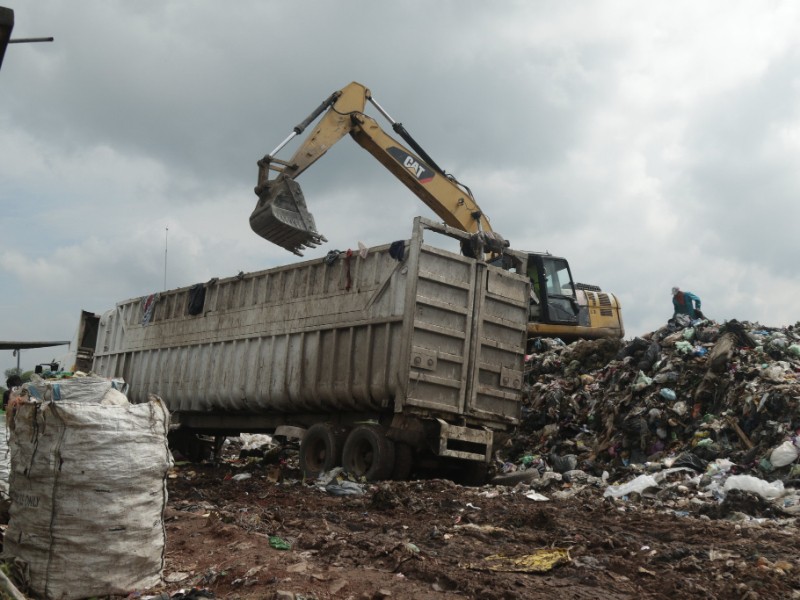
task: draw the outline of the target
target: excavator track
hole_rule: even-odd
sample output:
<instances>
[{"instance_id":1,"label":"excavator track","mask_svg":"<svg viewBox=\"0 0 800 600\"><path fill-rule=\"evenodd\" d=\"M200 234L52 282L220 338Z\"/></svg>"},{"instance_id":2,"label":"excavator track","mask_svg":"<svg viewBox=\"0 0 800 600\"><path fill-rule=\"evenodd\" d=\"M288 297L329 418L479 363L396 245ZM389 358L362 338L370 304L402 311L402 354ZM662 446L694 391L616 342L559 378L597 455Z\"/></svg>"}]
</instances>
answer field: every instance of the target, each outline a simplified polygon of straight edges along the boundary
<instances>
[{"instance_id":1,"label":"excavator track","mask_svg":"<svg viewBox=\"0 0 800 600\"><path fill-rule=\"evenodd\" d=\"M259 199L250 217L250 224L253 231L265 239L290 251L299 256L303 255L302 250L316 247L328 240L317 231L314 219L308 209L300 186L292 179L279 176L262 187L256 189Z\"/></svg>"}]
</instances>

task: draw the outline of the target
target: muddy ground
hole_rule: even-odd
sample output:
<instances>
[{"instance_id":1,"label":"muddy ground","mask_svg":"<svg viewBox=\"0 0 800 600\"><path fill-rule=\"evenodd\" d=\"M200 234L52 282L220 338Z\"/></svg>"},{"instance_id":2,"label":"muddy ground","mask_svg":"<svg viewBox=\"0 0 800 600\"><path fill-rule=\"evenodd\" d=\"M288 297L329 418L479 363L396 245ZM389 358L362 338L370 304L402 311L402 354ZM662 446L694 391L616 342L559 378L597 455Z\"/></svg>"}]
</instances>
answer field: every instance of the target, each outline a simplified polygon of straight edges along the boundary
<instances>
[{"instance_id":1,"label":"muddy ground","mask_svg":"<svg viewBox=\"0 0 800 600\"><path fill-rule=\"evenodd\" d=\"M167 542L164 587L144 593L143 598L159 592L180 597L208 597L247 600L278 598L354 599L551 598L573 599L682 598L800 598L800 539L795 518L778 513L749 494L729 495L724 505L634 496L624 500L604 499L601 487L588 486L577 492L566 483L548 491L549 501L536 501L526 496L527 487L464 487L442 478L367 485L362 496L336 496L300 479L288 465L270 465L256 459L241 459L234 453L217 463L177 464L168 481L170 498L166 516Z\"/></svg>"}]
</instances>

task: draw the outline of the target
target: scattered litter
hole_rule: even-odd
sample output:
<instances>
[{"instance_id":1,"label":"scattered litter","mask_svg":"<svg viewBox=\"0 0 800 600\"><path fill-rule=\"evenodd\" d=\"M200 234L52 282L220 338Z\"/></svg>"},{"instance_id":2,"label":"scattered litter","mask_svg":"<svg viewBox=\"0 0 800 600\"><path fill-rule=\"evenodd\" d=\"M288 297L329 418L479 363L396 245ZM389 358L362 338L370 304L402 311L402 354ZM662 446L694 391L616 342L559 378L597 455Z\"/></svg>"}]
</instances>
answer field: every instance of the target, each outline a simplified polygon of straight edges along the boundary
<instances>
[{"instance_id":1,"label":"scattered litter","mask_svg":"<svg viewBox=\"0 0 800 600\"><path fill-rule=\"evenodd\" d=\"M326 485L324 489L328 493L337 496L344 496L363 495L366 493L363 485L358 483L346 480L338 482L332 482Z\"/></svg>"},{"instance_id":2,"label":"scattered litter","mask_svg":"<svg viewBox=\"0 0 800 600\"><path fill-rule=\"evenodd\" d=\"M766 499L777 498L784 495L785 492L783 482L778 480L771 483L750 475L732 475L726 480L723 488L726 492L733 489L753 492Z\"/></svg>"},{"instance_id":3,"label":"scattered litter","mask_svg":"<svg viewBox=\"0 0 800 600\"><path fill-rule=\"evenodd\" d=\"M287 542L281 538L277 536L269 536L269 543L272 548L279 550L291 550L291 545Z\"/></svg>"},{"instance_id":4,"label":"scattered litter","mask_svg":"<svg viewBox=\"0 0 800 600\"><path fill-rule=\"evenodd\" d=\"M785 441L773 450L770 455L769 460L774 467L778 468L786 466L796 461L800 455L800 450L796 445L794 437L793 439Z\"/></svg>"},{"instance_id":5,"label":"scattered litter","mask_svg":"<svg viewBox=\"0 0 800 600\"><path fill-rule=\"evenodd\" d=\"M524 494L530 500L543 502L545 501L549 501L549 498L537 492L533 491L529 491Z\"/></svg>"},{"instance_id":6,"label":"scattered litter","mask_svg":"<svg viewBox=\"0 0 800 600\"><path fill-rule=\"evenodd\" d=\"M653 476L649 475L640 475L631 481L620 485L610 485L604 492L605 497L611 497L620 498L635 493L641 494L646 489L659 486Z\"/></svg>"},{"instance_id":7,"label":"scattered litter","mask_svg":"<svg viewBox=\"0 0 800 600\"><path fill-rule=\"evenodd\" d=\"M238 436L242 443L242 450L252 450L260 448L266 445L271 445L273 442L272 436L264 434L254 434L242 433Z\"/></svg>"},{"instance_id":8,"label":"scattered litter","mask_svg":"<svg viewBox=\"0 0 800 600\"><path fill-rule=\"evenodd\" d=\"M554 567L571 561L568 548L547 548L539 550L532 554L517 556L492 555L484 558L482 563L471 563L467 567L474 570L485 570L509 572L541 573L551 571Z\"/></svg>"}]
</instances>

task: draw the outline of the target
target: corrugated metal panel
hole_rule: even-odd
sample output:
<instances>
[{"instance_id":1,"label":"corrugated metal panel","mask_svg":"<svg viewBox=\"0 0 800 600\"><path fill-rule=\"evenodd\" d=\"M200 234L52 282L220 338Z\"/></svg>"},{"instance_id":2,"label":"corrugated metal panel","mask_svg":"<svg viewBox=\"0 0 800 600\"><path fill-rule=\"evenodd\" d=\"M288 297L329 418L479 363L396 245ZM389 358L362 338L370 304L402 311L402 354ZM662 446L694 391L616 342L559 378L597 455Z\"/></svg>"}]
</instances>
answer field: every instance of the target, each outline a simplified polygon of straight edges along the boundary
<instances>
[{"instance_id":1,"label":"corrugated metal panel","mask_svg":"<svg viewBox=\"0 0 800 600\"><path fill-rule=\"evenodd\" d=\"M231 414L404 411L425 415L468 415L473 422L514 423L518 417L527 314L528 279L423 243L422 227L417 225L401 263L390 257L388 245L370 249L365 259L355 255L328 265L322 258L209 283L202 314L188 315L189 287L160 294L149 324L142 325L143 298L121 302L101 319L94 369L100 374L120 376L129 382L132 401L145 401L149 392L162 396L171 411L227 413Z\"/></svg>"},{"instance_id":2,"label":"corrugated metal panel","mask_svg":"<svg viewBox=\"0 0 800 600\"><path fill-rule=\"evenodd\" d=\"M457 414L463 413L468 379L468 365L474 297L475 275L475 261L428 246L422 246L419 256L416 283L412 302L414 319L409 331L410 345L410 369L408 385L404 401L406 405Z\"/></svg>"},{"instance_id":3,"label":"corrugated metal panel","mask_svg":"<svg viewBox=\"0 0 800 600\"><path fill-rule=\"evenodd\" d=\"M490 267L485 272L485 278L476 288L480 308L477 312L474 359L472 360L471 387L468 392L469 404L466 413L503 420L516 424L520 415L520 394L523 380L524 354L529 297L529 285L525 278Z\"/></svg>"},{"instance_id":4,"label":"corrugated metal panel","mask_svg":"<svg viewBox=\"0 0 800 600\"><path fill-rule=\"evenodd\" d=\"M142 325L143 299L124 301L102 319L95 368L98 373L120 375L130 382L133 401L144 401L149 392L162 396L172 411L209 411L259 412L263 411L372 410L386 406L396 394L405 361L400 358L408 270L389 256L388 245L372 249L365 258L340 259L331 266L319 259L222 280L208 287L202 315L188 315L188 287L160 294L150 324ZM347 291L348 271L351 283Z\"/></svg>"},{"instance_id":5,"label":"corrugated metal panel","mask_svg":"<svg viewBox=\"0 0 800 600\"><path fill-rule=\"evenodd\" d=\"M423 245L420 260L412 335L409 386L405 401L406 405L455 414L472 416L475 420L516 424L519 418L528 307L529 287L527 278L456 255Z\"/></svg>"}]
</instances>

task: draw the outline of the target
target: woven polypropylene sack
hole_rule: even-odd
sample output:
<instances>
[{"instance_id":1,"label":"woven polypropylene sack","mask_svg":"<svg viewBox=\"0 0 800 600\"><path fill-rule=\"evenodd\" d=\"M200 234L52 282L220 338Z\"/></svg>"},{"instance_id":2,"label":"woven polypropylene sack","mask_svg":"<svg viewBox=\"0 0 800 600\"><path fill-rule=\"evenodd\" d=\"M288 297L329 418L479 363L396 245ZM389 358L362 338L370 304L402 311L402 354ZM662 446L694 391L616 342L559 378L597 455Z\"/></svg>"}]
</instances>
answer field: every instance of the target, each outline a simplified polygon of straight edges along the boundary
<instances>
[{"instance_id":1,"label":"woven polypropylene sack","mask_svg":"<svg viewBox=\"0 0 800 600\"><path fill-rule=\"evenodd\" d=\"M18 407L9 439L11 470L9 481L11 499L10 520L4 539L3 558L22 564L28 589L37 596L54 600L65 600L125 593L152 587L160 583L164 560L165 534L163 514L167 499L166 475L173 462L167 444L169 415L162 402L156 399L144 404L108 405L83 398L79 401L32 402Z\"/></svg>"},{"instance_id":2,"label":"woven polypropylene sack","mask_svg":"<svg viewBox=\"0 0 800 600\"><path fill-rule=\"evenodd\" d=\"M0 502L3 500L8 498L9 484L8 485L10 466L10 462L8 446L8 432L4 422L0 422Z\"/></svg>"}]
</instances>

